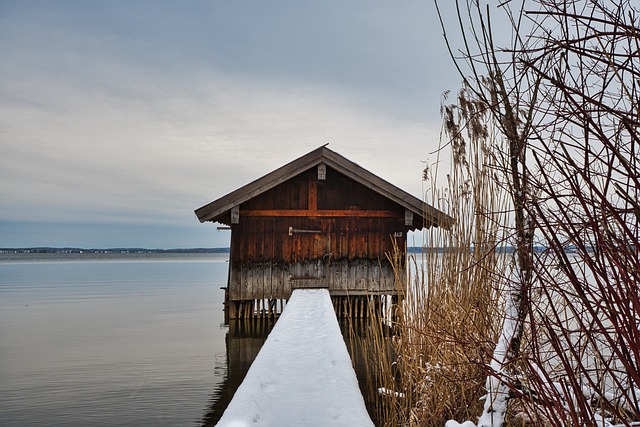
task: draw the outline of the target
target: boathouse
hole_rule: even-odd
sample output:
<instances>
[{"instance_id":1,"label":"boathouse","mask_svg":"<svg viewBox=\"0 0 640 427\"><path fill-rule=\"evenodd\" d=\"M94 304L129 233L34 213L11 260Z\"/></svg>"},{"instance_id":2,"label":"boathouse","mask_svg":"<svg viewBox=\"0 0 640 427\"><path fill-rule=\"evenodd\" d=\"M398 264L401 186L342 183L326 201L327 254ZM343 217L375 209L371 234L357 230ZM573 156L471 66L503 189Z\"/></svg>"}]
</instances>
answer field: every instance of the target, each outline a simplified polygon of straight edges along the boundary
<instances>
[{"instance_id":1,"label":"boathouse","mask_svg":"<svg viewBox=\"0 0 640 427\"><path fill-rule=\"evenodd\" d=\"M404 256L408 231L434 226L449 226L452 218L384 180L330 149L325 145L194 211L201 222L218 222L231 228L229 274L225 298L226 319L279 314L294 288L328 288L338 312L349 312L360 317L366 314L364 302L386 296L396 299L403 290L398 288L391 258L396 253L401 275L405 267Z\"/></svg>"}]
</instances>

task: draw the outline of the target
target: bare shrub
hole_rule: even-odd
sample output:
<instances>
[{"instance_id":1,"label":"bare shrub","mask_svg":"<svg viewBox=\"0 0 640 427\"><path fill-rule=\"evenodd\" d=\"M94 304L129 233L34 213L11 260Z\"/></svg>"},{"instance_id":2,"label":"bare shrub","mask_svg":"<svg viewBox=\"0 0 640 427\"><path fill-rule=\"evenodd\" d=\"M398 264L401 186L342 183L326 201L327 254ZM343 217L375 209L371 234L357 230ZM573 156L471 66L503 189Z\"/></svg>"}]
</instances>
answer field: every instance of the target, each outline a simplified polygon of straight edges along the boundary
<instances>
[{"instance_id":1,"label":"bare shrub","mask_svg":"<svg viewBox=\"0 0 640 427\"><path fill-rule=\"evenodd\" d=\"M638 282L640 271L640 155L640 28L638 7L628 0L607 1L583 0L536 0L482 5L479 0L456 2L463 42L461 50L450 49L467 87L473 88L472 98L484 102L489 112L487 120L498 124L498 130L509 144L506 158L520 161L524 186L510 186L516 214L515 232L536 237L540 251L522 268L531 268L532 280L522 290L527 313L522 340L513 344L507 376L502 372L494 374L508 391L513 410L521 411L519 419L546 425L636 425L640 420L640 335L639 331L640 305ZM511 37L505 46L498 46L492 11L499 11L511 25ZM524 208L526 221L518 221L519 206ZM523 144L522 150L512 150L512 142ZM507 162L502 169L507 173L515 171ZM470 25L462 24L465 13ZM500 418L489 425L502 425Z\"/></svg>"},{"instance_id":2,"label":"bare shrub","mask_svg":"<svg viewBox=\"0 0 640 427\"><path fill-rule=\"evenodd\" d=\"M538 10L529 14L537 23L538 37L519 58L526 70L542 78L537 113L540 118L536 131L541 144L535 144L531 165L536 171L537 203L530 208L537 221L541 243L546 249L536 261L538 305L532 307L532 354L527 373L532 399L528 399L530 415L541 414L552 425L602 425L606 423L629 425L640 420L640 295L638 287L640 276L640 167L640 54L640 15L630 2L540 1Z\"/></svg>"}]
</instances>

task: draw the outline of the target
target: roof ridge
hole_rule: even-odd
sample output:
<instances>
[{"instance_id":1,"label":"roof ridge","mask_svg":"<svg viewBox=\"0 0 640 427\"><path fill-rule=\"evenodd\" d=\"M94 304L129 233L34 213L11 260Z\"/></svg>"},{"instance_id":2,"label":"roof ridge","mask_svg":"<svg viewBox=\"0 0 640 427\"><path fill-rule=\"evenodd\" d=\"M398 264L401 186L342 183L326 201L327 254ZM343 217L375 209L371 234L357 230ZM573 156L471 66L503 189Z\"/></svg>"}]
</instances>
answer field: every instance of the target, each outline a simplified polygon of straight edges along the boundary
<instances>
[{"instance_id":1,"label":"roof ridge","mask_svg":"<svg viewBox=\"0 0 640 427\"><path fill-rule=\"evenodd\" d=\"M327 147L330 143L326 143L302 156L289 162L269 173L199 208L195 212L200 222L211 221L216 221L233 208L271 189L293 177L323 162L348 178L374 191L428 220L430 224L446 226L453 222L453 218L369 171L363 167Z\"/></svg>"}]
</instances>

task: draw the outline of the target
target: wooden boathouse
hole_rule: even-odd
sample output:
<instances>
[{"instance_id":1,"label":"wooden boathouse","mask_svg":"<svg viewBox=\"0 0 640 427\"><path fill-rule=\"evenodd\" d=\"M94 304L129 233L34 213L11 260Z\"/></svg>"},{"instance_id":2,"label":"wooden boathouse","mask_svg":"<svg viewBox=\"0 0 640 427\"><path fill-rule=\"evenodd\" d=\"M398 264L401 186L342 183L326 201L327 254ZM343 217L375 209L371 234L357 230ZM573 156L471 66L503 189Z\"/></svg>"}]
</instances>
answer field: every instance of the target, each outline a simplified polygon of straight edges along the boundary
<instances>
[{"instance_id":1,"label":"wooden boathouse","mask_svg":"<svg viewBox=\"0 0 640 427\"><path fill-rule=\"evenodd\" d=\"M228 282L225 292L225 314L227 319L278 315L295 288L328 288L338 315L347 313L360 317L366 316L366 303L386 301L385 295L395 300L403 290L397 288L395 272L390 259L396 246L400 251L399 264L403 271L407 231L434 226L449 226L452 218L375 175L330 149L325 145L194 211L201 222L217 222L231 227L230 261Z\"/></svg>"}]
</instances>

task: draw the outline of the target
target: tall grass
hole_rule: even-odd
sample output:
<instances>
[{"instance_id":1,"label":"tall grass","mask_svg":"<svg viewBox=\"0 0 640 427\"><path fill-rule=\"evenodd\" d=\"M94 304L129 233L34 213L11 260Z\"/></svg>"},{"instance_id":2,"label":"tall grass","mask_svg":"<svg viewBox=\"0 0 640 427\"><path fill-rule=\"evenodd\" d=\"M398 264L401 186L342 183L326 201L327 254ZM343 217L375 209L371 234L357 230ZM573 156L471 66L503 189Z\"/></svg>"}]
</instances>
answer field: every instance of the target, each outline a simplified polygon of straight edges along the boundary
<instances>
[{"instance_id":1,"label":"tall grass","mask_svg":"<svg viewBox=\"0 0 640 427\"><path fill-rule=\"evenodd\" d=\"M444 190L435 188L437 171L425 177L432 187L427 194L431 196L428 203L453 216L456 220L450 229L432 228L425 231L422 253L409 259L409 274L395 261L398 290L404 297L396 308L393 319L382 319L368 324L368 339L362 340L367 368L375 387L368 398L376 400L378 424L385 426L442 426L447 419L467 419L482 412L486 366L490 360L501 324L500 290L511 255L499 247L506 239L504 226L508 212L508 196L497 179L494 155L488 134L464 147L451 147L451 165ZM396 248L396 253L389 258L393 261L406 248Z\"/></svg>"}]
</instances>

